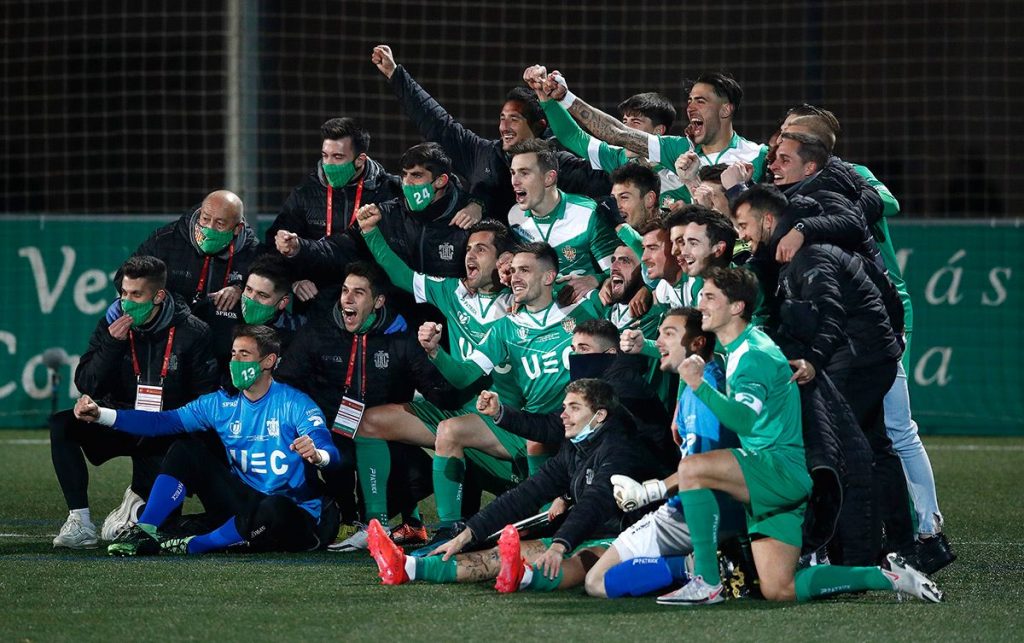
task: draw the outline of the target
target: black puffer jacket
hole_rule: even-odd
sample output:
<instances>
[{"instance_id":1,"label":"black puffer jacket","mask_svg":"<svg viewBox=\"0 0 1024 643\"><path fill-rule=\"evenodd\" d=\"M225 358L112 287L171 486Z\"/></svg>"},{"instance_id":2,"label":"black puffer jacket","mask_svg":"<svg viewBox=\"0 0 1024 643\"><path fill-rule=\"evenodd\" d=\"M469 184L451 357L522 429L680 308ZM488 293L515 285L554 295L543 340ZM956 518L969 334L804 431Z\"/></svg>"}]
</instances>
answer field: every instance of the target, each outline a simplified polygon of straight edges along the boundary
<instances>
[{"instance_id":1,"label":"black puffer jacket","mask_svg":"<svg viewBox=\"0 0 1024 643\"><path fill-rule=\"evenodd\" d=\"M465 276L464 258L469 232L451 224L452 218L470 202L469 196L452 181L446 194L421 212L414 212L408 209L404 196L378 204L382 217L378 226L389 246L412 270L433 276L461 278ZM320 283L341 283L348 262L359 259L372 260L371 255L356 225L341 233L325 239L300 241L300 253L292 260L301 265L302 274Z\"/></svg>"},{"instance_id":2,"label":"black puffer jacket","mask_svg":"<svg viewBox=\"0 0 1024 643\"><path fill-rule=\"evenodd\" d=\"M207 257L199 248L195 239L194 230L199 214L199 205L176 221L159 228L136 249L132 256L151 255L164 261L168 269L167 289L192 306L192 312L209 323L202 311L197 309L197 305L206 302L206 295L216 292L229 285L242 287L244 277L248 272L251 263L258 253L258 241L252 229L245 222L231 245L215 255L211 256L206 280L201 292L198 287Z\"/></svg>"},{"instance_id":3,"label":"black puffer jacket","mask_svg":"<svg viewBox=\"0 0 1024 643\"><path fill-rule=\"evenodd\" d=\"M882 295L865 269L865 262L860 256L829 244L811 244L802 246L790 263L781 268L779 283L783 300L781 306L779 336L780 347L789 359L807 359L818 372L835 372L839 370L876 365L899 359L902 349L893 331Z\"/></svg>"},{"instance_id":4,"label":"black puffer jacket","mask_svg":"<svg viewBox=\"0 0 1024 643\"><path fill-rule=\"evenodd\" d=\"M351 396L360 399L369 407L387 403L409 402L417 389L430 401L445 408L450 406L448 396L455 393L430 361L414 335L410 334L402 317L388 312L386 306L365 336L366 389L361 391L361 370L364 357L361 338L365 335L353 335L341 325L337 306L332 306L328 313L310 321L299 330L275 372L275 379L293 386L311 396L332 423L345 391L345 383L351 352L355 348L356 354Z\"/></svg>"},{"instance_id":5,"label":"black puffer jacket","mask_svg":"<svg viewBox=\"0 0 1024 643\"><path fill-rule=\"evenodd\" d=\"M637 449L632 433L631 419L624 413L613 413L591 438L577 444L565 439L560 450L533 475L514 488L498 497L467 522L475 541L481 542L505 526L535 514L542 505L559 496L567 498L572 509L554 535L554 541L562 543L569 552L586 539L614 536L620 532L621 514L614 499L610 475L619 474L644 480L649 465L642 450Z\"/></svg>"},{"instance_id":6,"label":"black puffer jacket","mask_svg":"<svg viewBox=\"0 0 1024 643\"><path fill-rule=\"evenodd\" d=\"M813 484L804 523L803 553L813 552L835 537L840 544L840 548L830 548L830 555L842 555L842 565L872 565L874 556L872 541L872 451L846 401L825 373L820 373L810 382L800 387L804 440L807 465Z\"/></svg>"},{"instance_id":7,"label":"black puffer jacket","mask_svg":"<svg viewBox=\"0 0 1024 643\"><path fill-rule=\"evenodd\" d=\"M264 244L267 249L274 251L276 234L280 229L296 233L300 238L314 240L323 238L326 234L327 210L326 212L328 186L322 167L322 162L318 162L314 171L308 174L287 198L278 215L264 235ZM363 189L360 200L360 205L379 203L400 197L402 193L400 177L390 174L375 160L367 158L363 176ZM360 178L355 178L346 185L332 191L332 232L342 232L348 227L352 217Z\"/></svg>"},{"instance_id":8,"label":"black puffer jacket","mask_svg":"<svg viewBox=\"0 0 1024 643\"><path fill-rule=\"evenodd\" d=\"M823 216L809 220L804 220L804 243L830 243L860 254L885 270L879 250L869 226L882 217L882 202L878 192L848 164L837 157L831 157L821 172L783 190L787 197L804 196L818 202L823 209Z\"/></svg>"},{"instance_id":9,"label":"black puffer jacket","mask_svg":"<svg viewBox=\"0 0 1024 643\"><path fill-rule=\"evenodd\" d=\"M510 160L498 139L485 139L466 128L453 117L416 82L402 65L398 65L389 82L407 117L412 120L425 140L437 142L452 160L455 172L467 179L469 193L483 202L485 216L505 221L509 210L515 202L510 179ZM606 172L592 169L587 161L563 150L557 150L559 188L569 193L580 194L596 199L609 194L611 185Z\"/></svg>"},{"instance_id":10,"label":"black puffer jacket","mask_svg":"<svg viewBox=\"0 0 1024 643\"><path fill-rule=\"evenodd\" d=\"M176 329L167 374L163 384L163 409L172 409L180 407L201 395L216 390L219 381L216 363L212 354L209 326L189 313L187 306L170 298L152 322L132 331L143 384L159 384L170 328ZM104 318L99 321L89 341L89 347L81 358L75 373L75 385L81 392L89 395L102 405L117 409L134 408L137 380L133 367L130 340L115 340L109 333L109 322Z\"/></svg>"}]
</instances>

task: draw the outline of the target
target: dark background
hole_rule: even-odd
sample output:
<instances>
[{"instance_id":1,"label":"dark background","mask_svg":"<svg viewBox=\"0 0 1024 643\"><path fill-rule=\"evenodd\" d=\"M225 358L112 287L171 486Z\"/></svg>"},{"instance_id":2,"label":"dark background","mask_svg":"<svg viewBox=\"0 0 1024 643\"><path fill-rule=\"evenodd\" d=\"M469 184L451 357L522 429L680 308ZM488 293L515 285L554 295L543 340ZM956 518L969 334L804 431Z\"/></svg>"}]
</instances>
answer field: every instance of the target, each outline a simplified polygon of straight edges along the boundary
<instances>
[{"instance_id":1,"label":"dark background","mask_svg":"<svg viewBox=\"0 0 1024 643\"><path fill-rule=\"evenodd\" d=\"M765 141L787 107L807 101L833 109L844 126L838 153L870 167L897 195L909 217L1017 218L1011 199L1022 168L1023 124L1010 116L1024 108L1024 9L1020 2L775 2L751 7L692 3L520 2L513 5L451 1L299 2L240 0L253 25L250 44L256 63L247 105L256 118L248 133L255 176L245 198L249 212L272 213L319 157L319 124L333 115L355 116L374 135L370 154L394 171L401 152L419 141L369 57L373 44L389 42L397 59L459 120L486 138L495 137L502 98L530 63L562 69L575 93L607 110L636 91L662 91L684 109L683 80L706 70L729 70L746 91L735 128L748 139ZM62 2L40 0L2 2L0 212L137 214L178 212L225 183L226 87L238 70L227 70L227 2L191 0L176 2Z\"/></svg>"}]
</instances>

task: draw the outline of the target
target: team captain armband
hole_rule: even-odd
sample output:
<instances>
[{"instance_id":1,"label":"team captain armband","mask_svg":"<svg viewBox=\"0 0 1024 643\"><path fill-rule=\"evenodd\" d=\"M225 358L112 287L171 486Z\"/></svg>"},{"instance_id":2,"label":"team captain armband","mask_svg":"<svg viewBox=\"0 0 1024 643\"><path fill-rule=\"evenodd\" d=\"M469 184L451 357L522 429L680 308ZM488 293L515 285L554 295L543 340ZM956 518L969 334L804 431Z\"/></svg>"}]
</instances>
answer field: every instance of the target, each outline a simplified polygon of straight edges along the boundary
<instances>
[{"instance_id":1,"label":"team captain armband","mask_svg":"<svg viewBox=\"0 0 1024 643\"><path fill-rule=\"evenodd\" d=\"M763 401L754 396L753 394L745 392L737 392L733 397L734 400L751 409L756 415L760 415L763 408Z\"/></svg>"}]
</instances>

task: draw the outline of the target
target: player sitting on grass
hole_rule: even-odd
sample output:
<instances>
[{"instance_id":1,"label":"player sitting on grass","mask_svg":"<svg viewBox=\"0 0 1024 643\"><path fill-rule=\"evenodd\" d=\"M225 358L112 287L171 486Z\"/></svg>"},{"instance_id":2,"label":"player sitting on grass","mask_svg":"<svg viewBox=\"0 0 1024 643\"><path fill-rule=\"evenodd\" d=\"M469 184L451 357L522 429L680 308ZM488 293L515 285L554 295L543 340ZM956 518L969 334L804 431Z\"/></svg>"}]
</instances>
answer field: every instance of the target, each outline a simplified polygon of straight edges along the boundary
<instances>
[{"instance_id":1,"label":"player sitting on grass","mask_svg":"<svg viewBox=\"0 0 1024 643\"><path fill-rule=\"evenodd\" d=\"M707 273L701 303L702 329L715 333L726 354L726 394L719 393L703 379L705 362L698 354L687 357L680 366L681 378L720 421L738 434L742 448L716 450L683 458L678 471L679 500L688 526L688 544L693 550L695 577L680 589L657 598L660 604L679 605L714 604L724 600L716 552L720 510L712 491L721 490L745 505L752 552L764 597L773 601L807 600L838 593L868 590L887 590L909 593L925 601L940 602L943 594L934 583L895 554L887 555L888 568L819 565L797 570L802 540L803 517L811 484L805 461L799 393L787 360L771 339L749 322L759 288L753 273L741 268L715 268Z\"/></svg>"},{"instance_id":2,"label":"player sitting on grass","mask_svg":"<svg viewBox=\"0 0 1024 643\"><path fill-rule=\"evenodd\" d=\"M566 385L562 416L566 439L559 453L519 486L503 494L470 519L464 531L423 558L405 556L402 549L392 542L378 521L370 521L369 548L379 568L379 575L385 585L399 585L415 579L438 583L473 582L497 578L495 588L504 594L522 589L548 591L582 585L588 568L595 562L618 530L620 515L613 498L610 477L614 474L637 475L646 469L645 459L635 447L630 418L622 409L610 384L596 379L581 379ZM513 523L532 515L553 498L565 498L571 509L552 538L522 541ZM504 525L497 548L459 555L467 545L484 542ZM480 405L500 404L495 396L481 396Z\"/></svg>"},{"instance_id":3,"label":"player sitting on grass","mask_svg":"<svg viewBox=\"0 0 1024 643\"><path fill-rule=\"evenodd\" d=\"M214 430L227 451L217 454L199 439L179 439L168 451L138 523L118 536L107 549L111 555L128 556L164 553L199 554L248 543L251 549L295 551L314 550L321 544L318 534L322 503L313 466L321 468L338 463L341 458L332 442L321 411L308 396L285 384L275 382L271 375L280 355L280 342L274 330L264 326L240 325L235 328L230 367L232 383L240 392L234 395L222 390L202 396L176 410L157 412L117 410L99 407L89 396L80 397L73 412L80 421L99 423L140 437ZM183 503L188 492L199 497L208 515L223 523L210 533L182 538L164 538L157 530L171 513Z\"/></svg>"}]
</instances>

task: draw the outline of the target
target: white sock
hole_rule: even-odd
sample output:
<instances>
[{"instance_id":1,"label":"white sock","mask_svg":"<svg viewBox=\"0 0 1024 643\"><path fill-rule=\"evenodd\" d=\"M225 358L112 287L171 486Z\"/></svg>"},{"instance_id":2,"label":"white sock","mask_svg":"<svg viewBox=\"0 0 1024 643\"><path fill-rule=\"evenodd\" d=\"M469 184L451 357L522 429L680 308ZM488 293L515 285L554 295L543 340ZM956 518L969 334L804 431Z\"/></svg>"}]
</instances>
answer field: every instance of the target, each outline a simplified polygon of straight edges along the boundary
<instances>
[{"instance_id":1,"label":"white sock","mask_svg":"<svg viewBox=\"0 0 1024 643\"><path fill-rule=\"evenodd\" d=\"M412 556L405 556L404 568L409 580L416 580L416 559Z\"/></svg>"},{"instance_id":2,"label":"white sock","mask_svg":"<svg viewBox=\"0 0 1024 643\"><path fill-rule=\"evenodd\" d=\"M524 565L525 568L523 578L522 578L519 586L519 590L523 590L527 588L530 584L532 580L534 573L532 566L519 563Z\"/></svg>"},{"instance_id":3,"label":"white sock","mask_svg":"<svg viewBox=\"0 0 1024 643\"><path fill-rule=\"evenodd\" d=\"M92 523L90 515L90 510L87 506L87 508L77 509L70 510L70 514L77 516L82 523L86 525L91 525Z\"/></svg>"}]
</instances>

